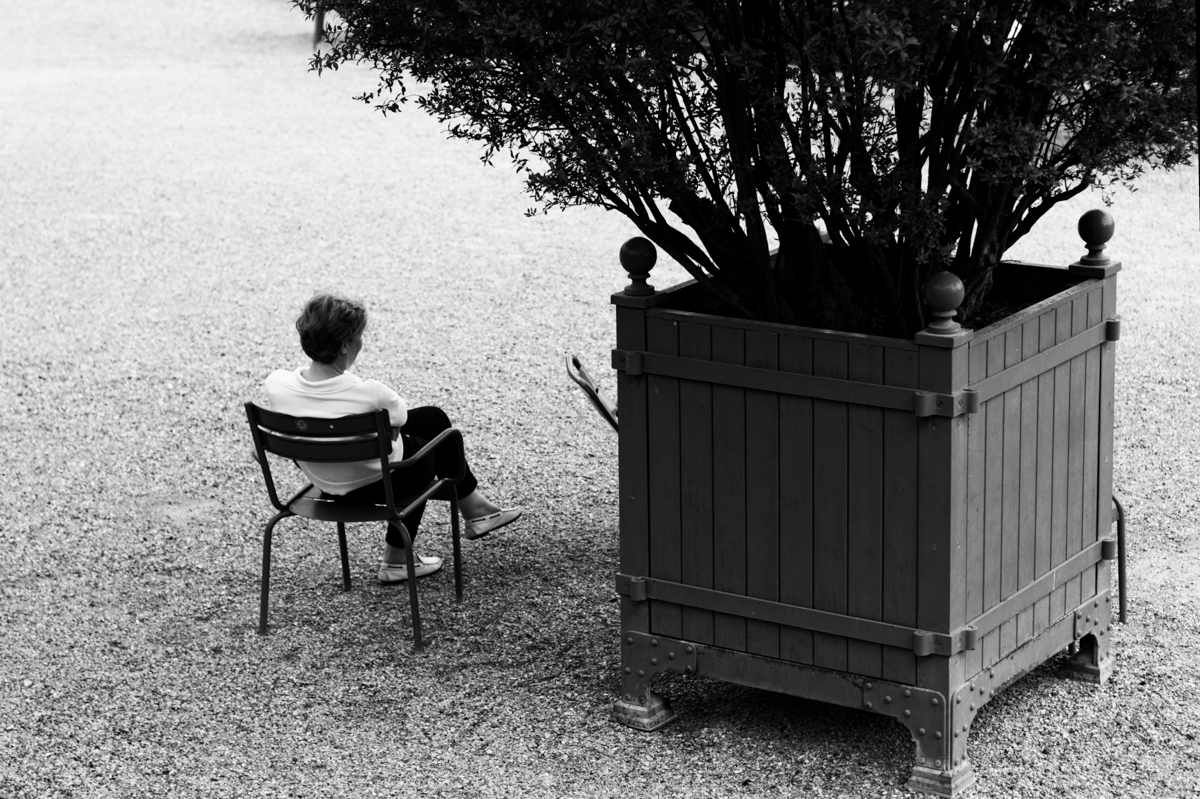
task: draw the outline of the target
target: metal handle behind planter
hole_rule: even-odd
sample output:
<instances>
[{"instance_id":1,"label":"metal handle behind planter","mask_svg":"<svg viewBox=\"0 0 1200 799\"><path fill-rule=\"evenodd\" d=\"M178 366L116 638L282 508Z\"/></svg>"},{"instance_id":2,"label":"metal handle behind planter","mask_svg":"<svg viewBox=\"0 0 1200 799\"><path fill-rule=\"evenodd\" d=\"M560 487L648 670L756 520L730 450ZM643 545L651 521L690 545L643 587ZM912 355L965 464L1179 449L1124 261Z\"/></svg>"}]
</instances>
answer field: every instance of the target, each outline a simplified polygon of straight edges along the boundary
<instances>
[{"instance_id":1,"label":"metal handle behind planter","mask_svg":"<svg viewBox=\"0 0 1200 799\"><path fill-rule=\"evenodd\" d=\"M572 355L566 358L566 371L573 381L579 385L595 409L612 427L614 431L618 431L617 407L605 397L577 356Z\"/></svg>"}]
</instances>

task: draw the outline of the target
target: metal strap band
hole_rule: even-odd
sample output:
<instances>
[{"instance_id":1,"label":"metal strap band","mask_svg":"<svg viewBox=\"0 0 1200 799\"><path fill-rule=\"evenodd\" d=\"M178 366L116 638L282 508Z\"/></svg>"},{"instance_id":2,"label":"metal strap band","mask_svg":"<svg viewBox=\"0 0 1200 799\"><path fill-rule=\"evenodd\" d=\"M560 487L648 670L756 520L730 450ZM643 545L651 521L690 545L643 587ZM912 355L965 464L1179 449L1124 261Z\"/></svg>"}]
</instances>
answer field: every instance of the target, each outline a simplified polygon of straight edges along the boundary
<instances>
[{"instance_id":1,"label":"metal strap band","mask_svg":"<svg viewBox=\"0 0 1200 799\"><path fill-rule=\"evenodd\" d=\"M808 608L652 578L618 574L616 580L617 592L636 601L655 600L874 643L913 650L917 656L950 655L975 648L978 639L1011 618L1020 611L1101 560L1107 540L1101 538L1023 589L950 634L931 632L894 624Z\"/></svg>"},{"instance_id":2,"label":"metal strap band","mask_svg":"<svg viewBox=\"0 0 1200 799\"><path fill-rule=\"evenodd\" d=\"M1018 612L1080 574L1088 568L1102 560L1107 539L1099 539L1082 550L1032 583L993 607L972 621L970 625L976 629L979 636L986 634L1014 616Z\"/></svg>"},{"instance_id":3,"label":"metal strap band","mask_svg":"<svg viewBox=\"0 0 1200 799\"><path fill-rule=\"evenodd\" d=\"M651 599L803 629L912 650L919 655L948 655L964 650L973 633L963 629L952 635L922 631L914 628L729 593L657 579L617 574L617 592L635 599Z\"/></svg>"},{"instance_id":4,"label":"metal strap band","mask_svg":"<svg viewBox=\"0 0 1200 799\"><path fill-rule=\"evenodd\" d=\"M972 404L967 392L940 394L905 388L809 375L646 352L613 350L613 368L633 376L647 374L834 401L913 412L919 417L934 416L954 417L967 412Z\"/></svg>"},{"instance_id":5,"label":"metal strap band","mask_svg":"<svg viewBox=\"0 0 1200 799\"><path fill-rule=\"evenodd\" d=\"M970 387L978 393L980 402L984 402L1053 369L1062 364L1109 340L1110 327L1108 321L1103 321L1068 340L979 382Z\"/></svg>"}]
</instances>

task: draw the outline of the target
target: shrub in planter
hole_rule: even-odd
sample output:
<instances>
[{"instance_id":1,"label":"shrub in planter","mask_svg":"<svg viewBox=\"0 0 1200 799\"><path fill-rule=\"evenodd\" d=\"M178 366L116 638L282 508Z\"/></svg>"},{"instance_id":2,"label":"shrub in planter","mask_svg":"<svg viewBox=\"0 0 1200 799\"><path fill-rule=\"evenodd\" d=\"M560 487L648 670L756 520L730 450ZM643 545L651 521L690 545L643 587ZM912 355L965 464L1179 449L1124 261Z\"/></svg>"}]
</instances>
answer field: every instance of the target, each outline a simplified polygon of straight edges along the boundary
<instances>
[{"instance_id":1,"label":"shrub in planter","mask_svg":"<svg viewBox=\"0 0 1200 799\"><path fill-rule=\"evenodd\" d=\"M448 123L450 135L480 141L486 160L508 154L542 209L591 204L622 212L643 232L621 255L634 280L617 296L621 494L622 694L613 711L622 722L651 729L671 718L649 683L663 669L700 673L892 715L908 726L918 747L910 785L950 796L972 782L965 742L973 716L998 689L1070 643L1080 674L1102 680L1108 667L1112 401L1117 269L1101 252L1113 228L1102 214L1080 225L1090 253L1067 269L1001 263L1002 253L1056 204L1094 186L1133 180L1146 168L1179 166L1196 152L1195 9L1151 0L1004 2L997 0L702 2L698 0L367 0L300 3L338 12L329 47L313 58L318 70L363 60L379 68L380 83L361 98L391 113L409 98ZM687 269L694 281L659 292L644 283L654 253L651 242Z\"/></svg>"},{"instance_id":2,"label":"shrub in planter","mask_svg":"<svg viewBox=\"0 0 1200 799\"><path fill-rule=\"evenodd\" d=\"M317 69L335 68L344 61L366 61L379 69L380 85L361 97L388 112L400 109L414 80L418 105L449 123L449 135L481 142L485 159L508 154L542 208L595 205L619 211L735 313L747 318L908 337L928 324L919 291L930 274L949 269L966 284L960 320L975 326L1001 255L1056 204L1094 185L1133 180L1148 165L1168 168L1184 163L1196 148L1195 9L1158 0L1047 0L1031 4L995 0L898 0L701 2L697 0L364 0L298 0L300 6L337 9L331 47L314 57Z\"/></svg>"}]
</instances>

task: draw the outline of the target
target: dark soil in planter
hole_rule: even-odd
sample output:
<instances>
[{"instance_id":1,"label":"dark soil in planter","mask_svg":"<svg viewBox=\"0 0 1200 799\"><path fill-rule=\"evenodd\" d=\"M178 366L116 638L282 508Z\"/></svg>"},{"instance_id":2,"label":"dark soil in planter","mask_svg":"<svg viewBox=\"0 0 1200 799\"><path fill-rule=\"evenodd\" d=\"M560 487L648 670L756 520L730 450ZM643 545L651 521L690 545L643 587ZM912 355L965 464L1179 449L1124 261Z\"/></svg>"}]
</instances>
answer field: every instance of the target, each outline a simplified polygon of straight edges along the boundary
<instances>
[{"instance_id":1,"label":"dark soil in planter","mask_svg":"<svg viewBox=\"0 0 1200 799\"><path fill-rule=\"evenodd\" d=\"M1001 263L994 273L994 283L974 317L966 325L975 330L983 329L1048 298L1080 282L1081 278L1070 273L1065 269L1057 269L1049 274L1043 265L1035 265L1012 261Z\"/></svg>"},{"instance_id":2,"label":"dark soil in planter","mask_svg":"<svg viewBox=\"0 0 1200 799\"><path fill-rule=\"evenodd\" d=\"M1012 261L1002 263L995 269L993 286L972 318L964 321L960 316L957 321L974 330L983 329L1048 298L1080 282L1081 278L1061 268L1049 275L1041 264L1038 269L1029 268L1035 265ZM698 290L683 293L669 303L669 307L677 310L740 319L751 319L709 292L698 286ZM882 316L863 312L829 328L841 332L875 336L886 335L887 326Z\"/></svg>"}]
</instances>

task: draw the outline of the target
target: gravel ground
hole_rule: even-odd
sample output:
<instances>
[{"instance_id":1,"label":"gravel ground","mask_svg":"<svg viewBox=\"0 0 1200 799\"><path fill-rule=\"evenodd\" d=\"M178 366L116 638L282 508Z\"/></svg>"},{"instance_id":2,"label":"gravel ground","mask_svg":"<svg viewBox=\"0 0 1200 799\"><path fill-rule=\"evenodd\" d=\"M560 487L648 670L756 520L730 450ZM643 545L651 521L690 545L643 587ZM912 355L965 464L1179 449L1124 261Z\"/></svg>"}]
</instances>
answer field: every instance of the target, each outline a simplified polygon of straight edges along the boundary
<instances>
[{"instance_id":1,"label":"gravel ground","mask_svg":"<svg viewBox=\"0 0 1200 799\"><path fill-rule=\"evenodd\" d=\"M902 797L914 749L903 726L881 717L709 681L674 679L661 684L681 718L657 734L636 733L607 719L617 689L616 440L563 375L563 355L578 352L612 394L610 294L624 284L615 253L633 229L620 218L587 209L526 220L519 181L505 169L481 166L474 147L445 141L438 125L415 111L384 119L349 99L372 82L357 68L319 78L306 72L311 27L282 0L67 0L50 4L0 0L7 33L0 91L0 419L0 796L679 796ZM1115 483L1131 514L1131 622L1115 632L1116 674L1104 688L1066 681L1055 659L1007 690L974 722L970 754L979 778L972 796L1200 796L1200 701L1197 504L1200 493L1197 345L1184 326L1200 309L1195 169L1117 195L1115 255L1123 260ZM276 552L271 636L255 635L261 526L269 514L240 409L272 368L301 362L290 324L300 304L319 287L366 297L373 320L357 372L398 386L412 402L442 404L463 427L476 468L493 496L527 507L528 519L488 541L466 544L468 597L456 606L448 573L421 582L428 651L411 652L405 592L375 583L379 530L351 530L354 592L341 593L336 548L326 526L284 523ZM1094 197L1054 214L1012 255L1062 264L1083 254L1072 226ZM449 553L444 509L429 512L425 549ZM653 281L668 286L682 273L663 265Z\"/></svg>"}]
</instances>

